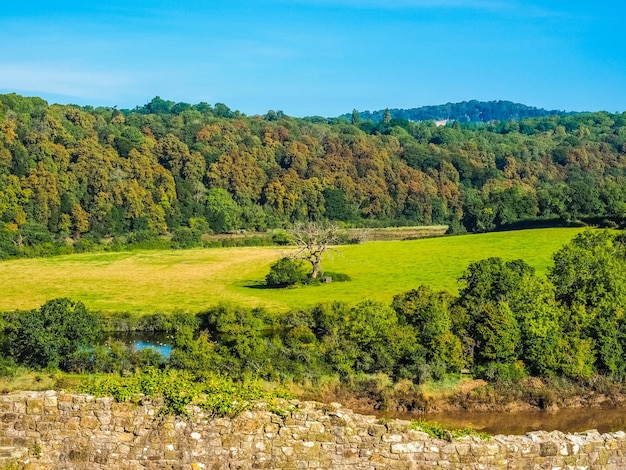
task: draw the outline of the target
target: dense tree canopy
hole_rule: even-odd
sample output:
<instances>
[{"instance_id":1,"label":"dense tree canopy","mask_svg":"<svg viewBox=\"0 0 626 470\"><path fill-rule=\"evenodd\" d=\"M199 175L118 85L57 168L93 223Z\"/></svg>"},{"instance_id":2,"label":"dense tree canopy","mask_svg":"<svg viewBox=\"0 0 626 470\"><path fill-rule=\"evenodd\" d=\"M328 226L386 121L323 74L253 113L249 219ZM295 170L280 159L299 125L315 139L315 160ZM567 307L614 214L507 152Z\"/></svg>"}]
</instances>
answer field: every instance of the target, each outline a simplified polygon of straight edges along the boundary
<instances>
[{"instance_id":1,"label":"dense tree canopy","mask_svg":"<svg viewBox=\"0 0 626 470\"><path fill-rule=\"evenodd\" d=\"M466 230L477 232L544 219L574 220L584 218L621 222L626 214L626 114L595 113L461 124L456 121L437 127L433 121L417 122L388 117L377 122L354 116L352 125L347 119L293 118L274 111L262 116L246 116L223 105L175 103L158 98L134 110L51 105L40 99L10 94L0 96L0 257L80 250L106 239L133 241L174 233L183 228L219 233L289 226L295 222L330 220L357 225L450 224L451 231Z\"/></svg>"},{"instance_id":2,"label":"dense tree canopy","mask_svg":"<svg viewBox=\"0 0 626 470\"><path fill-rule=\"evenodd\" d=\"M13 318L9 322L5 345L15 359L20 363L37 368L54 368L61 367L67 369L72 356L84 349L93 347L101 331L98 317L94 314L87 311L84 304L63 298L48 301L39 309L20 314Z\"/></svg>"}]
</instances>

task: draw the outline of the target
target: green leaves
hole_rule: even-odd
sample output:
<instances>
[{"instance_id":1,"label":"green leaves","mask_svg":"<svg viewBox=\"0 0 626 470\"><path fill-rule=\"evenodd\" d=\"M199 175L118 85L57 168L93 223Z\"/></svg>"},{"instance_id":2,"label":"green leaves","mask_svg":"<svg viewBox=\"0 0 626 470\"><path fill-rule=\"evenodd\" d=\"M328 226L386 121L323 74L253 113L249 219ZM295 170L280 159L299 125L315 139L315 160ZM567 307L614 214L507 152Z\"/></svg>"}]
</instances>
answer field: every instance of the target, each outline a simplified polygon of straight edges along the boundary
<instances>
[{"instance_id":1,"label":"green leaves","mask_svg":"<svg viewBox=\"0 0 626 470\"><path fill-rule=\"evenodd\" d=\"M270 266L270 271L266 276L266 285L270 287L275 287L282 288L306 282L307 274L302 260L294 259L287 257L283 257Z\"/></svg>"},{"instance_id":2,"label":"green leaves","mask_svg":"<svg viewBox=\"0 0 626 470\"><path fill-rule=\"evenodd\" d=\"M189 413L189 405L196 405L215 416L234 416L251 408L257 402L262 400L271 403L277 398L292 398L279 389L273 392L264 392L260 384L253 382L236 383L228 377L218 374L211 374L200 379L190 372L169 369L163 370L150 368L130 377L108 376L87 381L81 386L82 392L98 396L111 396L120 402L138 400L142 397L163 400L161 414L172 414L186 417Z\"/></svg>"},{"instance_id":3,"label":"green leaves","mask_svg":"<svg viewBox=\"0 0 626 470\"><path fill-rule=\"evenodd\" d=\"M88 312L82 303L63 298L48 301L39 309L24 313L18 316L15 324L8 334L10 349L17 362L35 368L63 368L67 359L82 349L92 347L100 333L100 326L98 317Z\"/></svg>"}]
</instances>

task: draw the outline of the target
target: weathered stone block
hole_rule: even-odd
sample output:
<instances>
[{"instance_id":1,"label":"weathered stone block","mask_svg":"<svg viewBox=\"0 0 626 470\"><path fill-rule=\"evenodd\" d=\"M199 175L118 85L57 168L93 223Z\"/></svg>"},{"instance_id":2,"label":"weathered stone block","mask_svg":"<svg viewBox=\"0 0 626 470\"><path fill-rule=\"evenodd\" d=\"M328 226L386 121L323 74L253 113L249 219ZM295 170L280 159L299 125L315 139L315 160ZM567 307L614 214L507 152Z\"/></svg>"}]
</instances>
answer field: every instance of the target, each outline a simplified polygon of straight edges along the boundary
<instances>
[{"instance_id":1,"label":"weathered stone block","mask_svg":"<svg viewBox=\"0 0 626 470\"><path fill-rule=\"evenodd\" d=\"M373 424L368 427L368 433L370 436L379 437L386 433L387 429L384 425L377 424Z\"/></svg>"},{"instance_id":2,"label":"weathered stone block","mask_svg":"<svg viewBox=\"0 0 626 470\"><path fill-rule=\"evenodd\" d=\"M80 420L80 427L83 429L90 429L90 430L98 428L100 424L99 420L94 416L89 415L87 416L83 416Z\"/></svg>"},{"instance_id":3,"label":"weathered stone block","mask_svg":"<svg viewBox=\"0 0 626 470\"><path fill-rule=\"evenodd\" d=\"M421 431L409 430L408 435L408 439L412 441L423 440L428 440L432 438L426 433Z\"/></svg>"},{"instance_id":4,"label":"weathered stone block","mask_svg":"<svg viewBox=\"0 0 626 470\"><path fill-rule=\"evenodd\" d=\"M19 415L16 413L5 412L7 413L0 413L0 422L10 424L8 423L13 423L17 420Z\"/></svg>"},{"instance_id":5,"label":"weathered stone block","mask_svg":"<svg viewBox=\"0 0 626 470\"><path fill-rule=\"evenodd\" d=\"M541 457L556 456L559 451L559 445L552 441L541 442L539 449L539 454Z\"/></svg>"},{"instance_id":6,"label":"weathered stone block","mask_svg":"<svg viewBox=\"0 0 626 470\"><path fill-rule=\"evenodd\" d=\"M386 424L387 429L390 434L403 434L408 432L410 423L407 421L402 421L399 420L395 421L391 421Z\"/></svg>"},{"instance_id":7,"label":"weathered stone block","mask_svg":"<svg viewBox=\"0 0 626 470\"><path fill-rule=\"evenodd\" d=\"M43 412L43 400L41 399L34 399L30 398L32 399L27 399L26 402L27 414L36 415L42 414Z\"/></svg>"},{"instance_id":8,"label":"weathered stone block","mask_svg":"<svg viewBox=\"0 0 626 470\"><path fill-rule=\"evenodd\" d=\"M264 427L263 423L256 420L250 419L236 419L233 423L232 428L232 432L237 433L242 433L259 434L263 432Z\"/></svg>"},{"instance_id":9,"label":"weathered stone block","mask_svg":"<svg viewBox=\"0 0 626 470\"><path fill-rule=\"evenodd\" d=\"M406 443L397 443L391 445L391 453L411 453L420 452L424 450L424 445L419 442L408 442ZM436 453L438 456L438 449Z\"/></svg>"}]
</instances>

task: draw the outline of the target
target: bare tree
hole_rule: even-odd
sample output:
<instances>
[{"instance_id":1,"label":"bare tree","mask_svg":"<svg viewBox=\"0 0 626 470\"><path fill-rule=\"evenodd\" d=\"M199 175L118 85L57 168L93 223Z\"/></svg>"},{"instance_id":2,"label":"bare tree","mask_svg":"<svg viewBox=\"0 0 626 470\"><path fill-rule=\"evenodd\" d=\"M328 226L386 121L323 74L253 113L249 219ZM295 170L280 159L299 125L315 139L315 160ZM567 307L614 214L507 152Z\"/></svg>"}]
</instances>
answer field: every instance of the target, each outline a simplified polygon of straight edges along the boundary
<instances>
[{"instance_id":1,"label":"bare tree","mask_svg":"<svg viewBox=\"0 0 626 470\"><path fill-rule=\"evenodd\" d=\"M321 270L322 255L329 250L330 247L338 242L338 227L332 223L312 222L304 223L296 222L290 233L297 248L296 252L291 255L292 258L304 260L308 261L312 267L311 278L315 279Z\"/></svg>"}]
</instances>

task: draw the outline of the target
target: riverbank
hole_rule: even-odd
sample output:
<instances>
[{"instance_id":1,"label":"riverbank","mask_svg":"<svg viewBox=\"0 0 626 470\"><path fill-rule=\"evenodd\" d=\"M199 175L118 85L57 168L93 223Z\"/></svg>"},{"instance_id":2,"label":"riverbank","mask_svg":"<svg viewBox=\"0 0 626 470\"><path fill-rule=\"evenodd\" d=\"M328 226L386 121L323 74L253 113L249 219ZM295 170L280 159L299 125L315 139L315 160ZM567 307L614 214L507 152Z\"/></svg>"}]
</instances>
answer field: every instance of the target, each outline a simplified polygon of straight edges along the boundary
<instances>
[{"instance_id":1,"label":"riverbank","mask_svg":"<svg viewBox=\"0 0 626 470\"><path fill-rule=\"evenodd\" d=\"M337 402L362 414L373 414L382 418L415 419L438 423L447 428L470 427L493 434L521 434L538 430L576 432L594 428L606 433L626 429L626 394L623 385L599 380L586 386L564 381L553 381L530 378L514 384L490 384L482 380L467 377L451 384L415 386L407 382L388 385L372 379L368 382L326 385L315 389L298 390L296 395L302 399L326 402Z\"/></svg>"}]
</instances>

